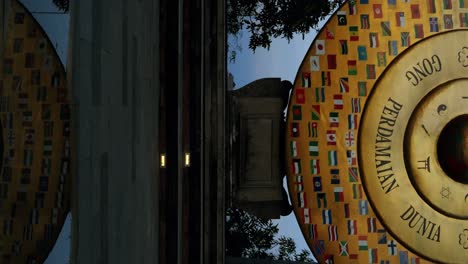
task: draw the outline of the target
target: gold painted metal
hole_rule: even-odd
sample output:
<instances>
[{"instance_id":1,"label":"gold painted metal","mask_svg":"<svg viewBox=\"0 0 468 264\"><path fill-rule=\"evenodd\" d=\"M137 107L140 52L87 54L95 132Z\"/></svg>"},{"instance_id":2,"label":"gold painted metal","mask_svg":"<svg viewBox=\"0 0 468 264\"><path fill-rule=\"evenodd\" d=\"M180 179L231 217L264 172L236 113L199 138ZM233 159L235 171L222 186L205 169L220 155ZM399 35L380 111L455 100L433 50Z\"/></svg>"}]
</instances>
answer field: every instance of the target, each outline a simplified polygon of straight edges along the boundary
<instances>
[{"instance_id":1,"label":"gold painted metal","mask_svg":"<svg viewBox=\"0 0 468 264\"><path fill-rule=\"evenodd\" d=\"M433 260L445 263L468 263L468 204L465 199L468 186L454 181L443 172L438 163L436 149L438 137L444 126L454 117L468 113L468 103L465 98L468 94L468 80L464 79L468 74L468 62L465 54L468 36L468 31L453 31L428 38L413 46L391 63L387 71L376 84L367 104L362 118L358 144L361 174L368 197L383 224L400 242L421 255Z\"/></svg>"},{"instance_id":2,"label":"gold painted metal","mask_svg":"<svg viewBox=\"0 0 468 264\"><path fill-rule=\"evenodd\" d=\"M437 145L441 133L444 128L449 122L457 117L468 113L468 102L463 98L468 92L468 79L459 79L440 86L436 88L427 96L423 99L414 111L412 119L410 119L405 140L405 158L410 178L413 182L413 186L417 189L422 197L433 207L442 213L457 218L468 219L468 202L464 199L468 192L468 185L455 181L446 174L440 165L437 152Z\"/></svg>"}]
</instances>

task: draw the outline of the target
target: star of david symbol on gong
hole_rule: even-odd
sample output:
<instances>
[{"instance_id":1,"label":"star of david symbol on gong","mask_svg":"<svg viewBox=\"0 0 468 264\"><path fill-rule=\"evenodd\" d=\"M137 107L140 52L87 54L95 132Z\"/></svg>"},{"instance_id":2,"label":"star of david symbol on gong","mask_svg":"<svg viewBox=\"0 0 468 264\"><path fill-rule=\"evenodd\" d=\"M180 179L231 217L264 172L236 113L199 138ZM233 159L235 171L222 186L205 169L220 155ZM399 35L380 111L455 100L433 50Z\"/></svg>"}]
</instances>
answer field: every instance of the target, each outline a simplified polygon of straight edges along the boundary
<instances>
[{"instance_id":1,"label":"star of david symbol on gong","mask_svg":"<svg viewBox=\"0 0 468 264\"><path fill-rule=\"evenodd\" d=\"M443 199L449 199L451 194L450 189L449 187L442 187L442 189L440 193Z\"/></svg>"}]
</instances>

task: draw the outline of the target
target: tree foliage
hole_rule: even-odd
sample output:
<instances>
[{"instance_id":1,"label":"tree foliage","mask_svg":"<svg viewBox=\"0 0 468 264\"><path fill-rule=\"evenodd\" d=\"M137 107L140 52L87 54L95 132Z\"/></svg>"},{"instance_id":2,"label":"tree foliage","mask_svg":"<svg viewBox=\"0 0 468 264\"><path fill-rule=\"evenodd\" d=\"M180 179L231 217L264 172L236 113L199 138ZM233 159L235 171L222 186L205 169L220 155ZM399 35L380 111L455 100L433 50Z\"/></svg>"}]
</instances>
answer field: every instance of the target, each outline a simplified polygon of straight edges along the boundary
<instances>
[{"instance_id":1,"label":"tree foliage","mask_svg":"<svg viewBox=\"0 0 468 264\"><path fill-rule=\"evenodd\" d=\"M251 215L244 211L233 208L228 208L226 214L226 256L239 257L258 259L270 259L275 260L298 261L311 262L312 260L308 251L304 249L300 252L297 252L295 243L292 238L283 236L276 238L278 231L277 225L273 224L271 220L267 220Z\"/></svg>"},{"instance_id":2,"label":"tree foliage","mask_svg":"<svg viewBox=\"0 0 468 264\"><path fill-rule=\"evenodd\" d=\"M257 47L269 48L273 38L285 38L290 41L294 34L298 33L303 35L307 33L312 29L316 29L319 22L327 16L345 0L227 0L227 29L229 34L235 35L245 28L251 35L249 43L249 48L255 51Z\"/></svg>"},{"instance_id":3,"label":"tree foliage","mask_svg":"<svg viewBox=\"0 0 468 264\"><path fill-rule=\"evenodd\" d=\"M69 4L70 4L69 0L52 0L55 5L56 5L58 9L64 11L64 12L68 12L69 10Z\"/></svg>"}]
</instances>

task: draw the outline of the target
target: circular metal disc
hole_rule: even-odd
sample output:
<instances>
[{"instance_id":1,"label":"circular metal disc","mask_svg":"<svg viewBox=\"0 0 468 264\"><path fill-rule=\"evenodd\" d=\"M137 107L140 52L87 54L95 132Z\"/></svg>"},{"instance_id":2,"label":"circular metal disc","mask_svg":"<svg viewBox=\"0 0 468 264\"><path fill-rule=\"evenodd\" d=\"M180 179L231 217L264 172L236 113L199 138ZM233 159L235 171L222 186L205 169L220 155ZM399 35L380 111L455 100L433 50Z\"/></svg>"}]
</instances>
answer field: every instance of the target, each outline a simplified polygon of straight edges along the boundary
<instances>
[{"instance_id":1,"label":"circular metal disc","mask_svg":"<svg viewBox=\"0 0 468 264\"><path fill-rule=\"evenodd\" d=\"M54 245L69 210L69 193L71 152L70 127L70 93L66 86L65 71L48 37L28 11L16 1L12 0L4 4L6 17L2 23L3 42L1 53L2 62L0 66L0 106L1 134L0 217L0 263L42 263Z\"/></svg>"},{"instance_id":2,"label":"circular metal disc","mask_svg":"<svg viewBox=\"0 0 468 264\"><path fill-rule=\"evenodd\" d=\"M422 263L433 261L448 263L465 263L468 258L468 224L466 218L465 185L452 181L435 164L430 174L422 172L428 157L420 158L425 152L435 153L437 136L450 118L466 111L462 106L468 104L465 98L467 69L463 64L463 54L468 26L468 4L463 1L430 0L392 1L360 0L347 2L333 15L311 45L298 71L288 110L286 138L289 192L296 216L309 245L320 263ZM393 124L394 138L385 146L376 147L379 124ZM451 196L457 202L448 203L442 196L442 183L451 183L455 193ZM456 108L440 102L458 95ZM435 135L430 141L420 142L427 134L421 125L426 124L426 131ZM376 160L376 153L383 156L388 154L396 161ZM417 227L413 227L416 218L418 212L420 222ZM396 126L392 118L400 113ZM447 115L431 117L433 113ZM431 175L438 180L428 179Z\"/></svg>"}]
</instances>

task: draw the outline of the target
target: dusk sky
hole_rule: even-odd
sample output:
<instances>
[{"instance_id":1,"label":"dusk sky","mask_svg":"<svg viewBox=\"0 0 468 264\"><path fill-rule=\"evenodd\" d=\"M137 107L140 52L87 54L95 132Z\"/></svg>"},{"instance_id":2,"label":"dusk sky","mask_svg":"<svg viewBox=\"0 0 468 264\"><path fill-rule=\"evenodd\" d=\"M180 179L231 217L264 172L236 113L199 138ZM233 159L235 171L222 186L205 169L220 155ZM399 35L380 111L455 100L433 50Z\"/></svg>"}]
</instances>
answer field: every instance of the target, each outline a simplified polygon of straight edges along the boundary
<instances>
[{"instance_id":1,"label":"dusk sky","mask_svg":"<svg viewBox=\"0 0 468 264\"><path fill-rule=\"evenodd\" d=\"M239 88L259 78L272 77L276 77L293 82L298 69L310 45L315 37L316 33L313 29L310 34L306 35L303 40L300 34L289 42L284 39L275 39L272 44L269 50L261 48L257 49L254 53L248 49L248 44L249 36L245 31L239 39L238 43L241 47L240 52L238 49L235 63L228 63L228 70L234 75L235 88ZM62 61L66 66L67 44L69 29L69 15L33 14L43 27L56 48ZM45 264L63 264L68 263L70 248L70 226L71 220L69 215L58 241ZM293 237L299 250L308 248L303 236L300 231L295 217L292 212L289 216L283 217L278 221L274 221L279 224L280 235ZM32 12L57 11L51 0L19 0Z\"/></svg>"}]
</instances>

